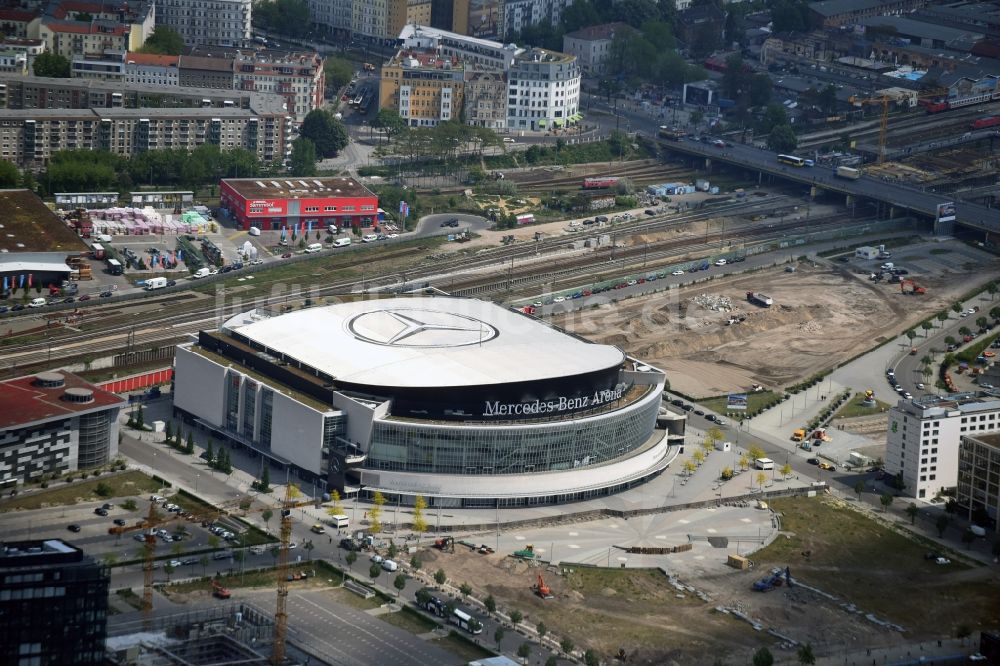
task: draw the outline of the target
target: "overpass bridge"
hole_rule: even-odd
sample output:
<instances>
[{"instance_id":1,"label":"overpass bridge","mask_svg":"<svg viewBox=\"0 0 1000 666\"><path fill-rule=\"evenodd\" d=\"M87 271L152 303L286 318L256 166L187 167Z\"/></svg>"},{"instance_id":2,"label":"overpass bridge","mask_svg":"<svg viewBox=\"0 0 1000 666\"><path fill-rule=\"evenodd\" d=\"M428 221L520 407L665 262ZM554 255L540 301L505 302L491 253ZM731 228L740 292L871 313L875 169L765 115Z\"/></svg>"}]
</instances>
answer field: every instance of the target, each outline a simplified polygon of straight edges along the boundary
<instances>
[{"instance_id":1,"label":"overpass bridge","mask_svg":"<svg viewBox=\"0 0 1000 666\"><path fill-rule=\"evenodd\" d=\"M951 195L925 191L915 187L863 175L857 181L836 177L834 168L825 166L799 167L778 163L775 153L749 145L735 144L720 147L695 140L686 139L679 141L659 141L661 148L668 151L704 159L707 169L714 163L727 164L811 187L814 194L824 191L842 193L849 202L853 199L866 199L886 205L890 217L904 212L932 220L936 234L951 235L955 225L984 232L984 240L990 240L992 234L1000 234L1000 210L955 198ZM939 205L952 203L953 214L939 215Z\"/></svg>"}]
</instances>

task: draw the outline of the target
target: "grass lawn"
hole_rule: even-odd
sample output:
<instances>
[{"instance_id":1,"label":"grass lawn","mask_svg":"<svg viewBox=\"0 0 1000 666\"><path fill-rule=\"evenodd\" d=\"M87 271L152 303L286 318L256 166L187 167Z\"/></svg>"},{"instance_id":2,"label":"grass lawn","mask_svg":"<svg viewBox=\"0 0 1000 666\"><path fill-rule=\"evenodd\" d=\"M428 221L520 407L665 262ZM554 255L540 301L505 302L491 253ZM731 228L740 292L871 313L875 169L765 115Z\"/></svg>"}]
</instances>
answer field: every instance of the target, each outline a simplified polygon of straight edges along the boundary
<instances>
[{"instance_id":1,"label":"grass lawn","mask_svg":"<svg viewBox=\"0 0 1000 666\"><path fill-rule=\"evenodd\" d=\"M473 643L453 631L446 637L433 639L428 642L435 644L459 657L464 661L472 661L496 656L496 653ZM480 635L480 639L484 640L485 633Z\"/></svg>"},{"instance_id":2,"label":"grass lawn","mask_svg":"<svg viewBox=\"0 0 1000 666\"><path fill-rule=\"evenodd\" d=\"M763 408L768 404L776 400L779 396L771 391L763 391L759 392L749 392L747 395L747 412L754 412ZM727 398L725 395L701 400L698 403L715 412L721 414L726 414ZM732 413L738 415L744 413L741 411L736 411Z\"/></svg>"},{"instance_id":3,"label":"grass lawn","mask_svg":"<svg viewBox=\"0 0 1000 666\"><path fill-rule=\"evenodd\" d=\"M327 592L335 601L362 611L380 607L383 602L378 595L367 599L342 587L331 589Z\"/></svg>"},{"instance_id":4,"label":"grass lawn","mask_svg":"<svg viewBox=\"0 0 1000 666\"><path fill-rule=\"evenodd\" d=\"M378 616L380 619L392 625L417 635L423 634L432 631L440 625L424 617L417 612L408 607L404 607L401 611Z\"/></svg>"},{"instance_id":5,"label":"grass lawn","mask_svg":"<svg viewBox=\"0 0 1000 666\"><path fill-rule=\"evenodd\" d=\"M996 603L1000 587L995 575L985 567L970 567L957 561L954 553L948 555L953 564L942 566L923 559L928 551L949 552L940 545L883 524L849 508L846 502L827 497L776 499L771 506L782 515L782 534L769 546L752 555L760 571L775 566L789 566L794 577L855 604L860 608L901 625L914 635L936 636L953 635L958 625L964 622L974 627L996 625L1000 620L1000 607Z\"/></svg>"},{"instance_id":6,"label":"grass lawn","mask_svg":"<svg viewBox=\"0 0 1000 666\"><path fill-rule=\"evenodd\" d=\"M859 392L854 395L849 402L836 413L834 418L846 418L868 416L886 412L890 406L889 404L876 399L876 407L867 407L861 404L866 394Z\"/></svg>"},{"instance_id":7,"label":"grass lawn","mask_svg":"<svg viewBox=\"0 0 1000 666\"><path fill-rule=\"evenodd\" d=\"M233 574L225 574L218 579L224 587L233 589L244 588L256 588L261 587L272 588L276 587L276 573L273 568L269 569L247 571L241 574L237 571ZM212 576L210 574L207 578L178 584L170 584L165 588L165 592L182 594L197 591L211 591ZM289 588L322 585L326 585L326 578L318 574L317 577L301 581L288 581ZM311 573L315 568L311 563L302 563L289 566L289 573L301 572ZM185 568L173 575L189 575ZM208 568L210 573L216 562L210 561ZM228 569L229 563L227 559L224 563Z\"/></svg>"},{"instance_id":8,"label":"grass lawn","mask_svg":"<svg viewBox=\"0 0 1000 666\"><path fill-rule=\"evenodd\" d=\"M120 473L108 474L82 481L76 481L57 488L43 490L0 501L0 512L21 509L35 509L51 506L71 505L81 502L104 500L114 498L139 496L161 489L161 484L150 477L138 471L129 471ZM97 495L98 484L105 484L107 491L103 495Z\"/></svg>"}]
</instances>

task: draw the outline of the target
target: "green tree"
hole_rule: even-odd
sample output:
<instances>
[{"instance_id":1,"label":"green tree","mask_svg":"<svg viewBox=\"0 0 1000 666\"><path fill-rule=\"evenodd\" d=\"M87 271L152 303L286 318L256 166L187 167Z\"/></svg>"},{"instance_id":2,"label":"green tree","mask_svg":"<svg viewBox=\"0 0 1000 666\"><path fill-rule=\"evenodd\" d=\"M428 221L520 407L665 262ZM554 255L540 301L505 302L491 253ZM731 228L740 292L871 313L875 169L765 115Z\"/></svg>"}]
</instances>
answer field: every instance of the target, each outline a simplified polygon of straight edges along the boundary
<instances>
[{"instance_id":1,"label":"green tree","mask_svg":"<svg viewBox=\"0 0 1000 666\"><path fill-rule=\"evenodd\" d=\"M530 643L526 642L522 642L519 646L517 650L517 655L522 661L522 663L526 663L531 653L531 647Z\"/></svg>"},{"instance_id":2,"label":"green tree","mask_svg":"<svg viewBox=\"0 0 1000 666\"><path fill-rule=\"evenodd\" d=\"M390 141L396 136L407 130L406 122L401 117L398 112L392 109L381 109L373 120L372 125L374 128L383 130L386 136Z\"/></svg>"},{"instance_id":3,"label":"green tree","mask_svg":"<svg viewBox=\"0 0 1000 666\"><path fill-rule=\"evenodd\" d=\"M761 647L753 654L752 661L753 666L772 666L774 662L774 658L767 647Z\"/></svg>"},{"instance_id":4,"label":"green tree","mask_svg":"<svg viewBox=\"0 0 1000 666\"><path fill-rule=\"evenodd\" d=\"M768 75L760 73L752 76L750 80L750 104L757 107L769 104L772 98L773 86L771 79Z\"/></svg>"},{"instance_id":5,"label":"green tree","mask_svg":"<svg viewBox=\"0 0 1000 666\"><path fill-rule=\"evenodd\" d=\"M955 302L951 307L952 311L957 312L955 313L960 313L964 311L964 307L963 306L960 302Z\"/></svg>"},{"instance_id":6,"label":"green tree","mask_svg":"<svg viewBox=\"0 0 1000 666\"><path fill-rule=\"evenodd\" d=\"M790 125L778 125L772 129L767 141L769 149L781 153L786 153L793 152L797 146L797 138Z\"/></svg>"},{"instance_id":7,"label":"green tree","mask_svg":"<svg viewBox=\"0 0 1000 666\"><path fill-rule=\"evenodd\" d=\"M345 557L350 570L352 568L354 563L357 559L357 552L353 551L349 551Z\"/></svg>"},{"instance_id":8,"label":"green tree","mask_svg":"<svg viewBox=\"0 0 1000 666\"><path fill-rule=\"evenodd\" d=\"M915 330L911 329L907 330L905 334L907 338L911 341L915 338L917 334Z\"/></svg>"},{"instance_id":9,"label":"green tree","mask_svg":"<svg viewBox=\"0 0 1000 666\"><path fill-rule=\"evenodd\" d=\"M293 176L316 176L316 148L314 144L310 139L299 137L292 142L292 151L289 164L289 173Z\"/></svg>"},{"instance_id":10,"label":"green tree","mask_svg":"<svg viewBox=\"0 0 1000 666\"><path fill-rule=\"evenodd\" d=\"M492 615L496 612L497 606L496 601L492 594L488 595L484 601L484 605L488 613Z\"/></svg>"},{"instance_id":11,"label":"green tree","mask_svg":"<svg viewBox=\"0 0 1000 666\"><path fill-rule=\"evenodd\" d=\"M406 585L406 578L405 574L401 573L394 578L393 584L397 590L397 599Z\"/></svg>"},{"instance_id":12,"label":"green tree","mask_svg":"<svg viewBox=\"0 0 1000 666\"><path fill-rule=\"evenodd\" d=\"M444 585L447 579L447 575L443 569L439 568L434 574L434 578L435 582L439 585Z\"/></svg>"},{"instance_id":13,"label":"green tree","mask_svg":"<svg viewBox=\"0 0 1000 666\"><path fill-rule=\"evenodd\" d=\"M600 660L596 653L593 650L589 649L584 652L584 663L588 666L599 666Z\"/></svg>"},{"instance_id":14,"label":"green tree","mask_svg":"<svg viewBox=\"0 0 1000 666\"><path fill-rule=\"evenodd\" d=\"M513 609L509 614L509 618L512 624L516 626L518 624L523 620L523 613L517 609Z\"/></svg>"},{"instance_id":15,"label":"green tree","mask_svg":"<svg viewBox=\"0 0 1000 666\"><path fill-rule=\"evenodd\" d=\"M253 21L255 25L265 26L268 30L295 37L301 37L304 31L310 24L310 15L308 5L305 0L275 0L271 1L255 3L253 7Z\"/></svg>"},{"instance_id":16,"label":"green tree","mask_svg":"<svg viewBox=\"0 0 1000 666\"><path fill-rule=\"evenodd\" d=\"M33 65L33 69L35 76L57 78L71 78L71 65L69 60L61 55L45 51L34 58Z\"/></svg>"},{"instance_id":17,"label":"green tree","mask_svg":"<svg viewBox=\"0 0 1000 666\"><path fill-rule=\"evenodd\" d=\"M111 497L114 492L113 488L108 484L102 481L97 484L95 489L95 493L100 497L104 498Z\"/></svg>"},{"instance_id":18,"label":"green tree","mask_svg":"<svg viewBox=\"0 0 1000 666\"><path fill-rule=\"evenodd\" d=\"M266 509L261 513L261 517L265 522L266 529L268 527L269 521L274 515L272 509Z\"/></svg>"},{"instance_id":19,"label":"green tree","mask_svg":"<svg viewBox=\"0 0 1000 666\"><path fill-rule=\"evenodd\" d=\"M812 665L817 662L810 643L806 643L805 645L799 647L797 654L799 663L805 665Z\"/></svg>"},{"instance_id":20,"label":"green tree","mask_svg":"<svg viewBox=\"0 0 1000 666\"><path fill-rule=\"evenodd\" d=\"M540 639L544 637L547 633L548 629L544 622L540 622L536 626L536 630Z\"/></svg>"},{"instance_id":21,"label":"green tree","mask_svg":"<svg viewBox=\"0 0 1000 666\"><path fill-rule=\"evenodd\" d=\"M463 581L459 588L461 594L463 598L467 597L473 592L471 585Z\"/></svg>"},{"instance_id":22,"label":"green tree","mask_svg":"<svg viewBox=\"0 0 1000 666\"><path fill-rule=\"evenodd\" d=\"M213 446L213 441L209 439L206 447L205 454L207 463L210 467L214 467L215 461L215 454Z\"/></svg>"},{"instance_id":23,"label":"green tree","mask_svg":"<svg viewBox=\"0 0 1000 666\"><path fill-rule=\"evenodd\" d=\"M168 563L164 565L163 569L167 576L168 583L170 580L171 574L175 571L175 567Z\"/></svg>"},{"instance_id":24,"label":"green tree","mask_svg":"<svg viewBox=\"0 0 1000 666\"><path fill-rule=\"evenodd\" d=\"M572 639L568 637L564 637L560 642L560 648L566 655L570 655L575 647Z\"/></svg>"},{"instance_id":25,"label":"green tree","mask_svg":"<svg viewBox=\"0 0 1000 666\"><path fill-rule=\"evenodd\" d=\"M858 497L859 502L860 501L864 490L864 482L860 480L854 484L854 490Z\"/></svg>"},{"instance_id":26,"label":"green tree","mask_svg":"<svg viewBox=\"0 0 1000 666\"><path fill-rule=\"evenodd\" d=\"M333 93L333 95L337 95L340 89L347 85L353 77L354 69L350 61L336 57L328 57L324 63L324 71L326 79L326 90Z\"/></svg>"},{"instance_id":27,"label":"green tree","mask_svg":"<svg viewBox=\"0 0 1000 666\"><path fill-rule=\"evenodd\" d=\"M380 575L382 570L380 564L372 563L369 569L369 575L373 580L373 581L377 579Z\"/></svg>"},{"instance_id":28,"label":"green tree","mask_svg":"<svg viewBox=\"0 0 1000 666\"><path fill-rule=\"evenodd\" d=\"M184 451L187 454L193 454L195 449L195 444L193 435L193 431L189 431L187 437L186 443Z\"/></svg>"},{"instance_id":29,"label":"green tree","mask_svg":"<svg viewBox=\"0 0 1000 666\"><path fill-rule=\"evenodd\" d=\"M167 55L181 55L185 45L182 36L175 30L164 25L157 25L154 29L152 34L148 37L140 51L144 53Z\"/></svg>"},{"instance_id":30,"label":"green tree","mask_svg":"<svg viewBox=\"0 0 1000 666\"><path fill-rule=\"evenodd\" d=\"M260 479L258 483L258 488L259 492L266 493L270 492L269 466L265 465L262 472Z\"/></svg>"},{"instance_id":31,"label":"green tree","mask_svg":"<svg viewBox=\"0 0 1000 666\"><path fill-rule=\"evenodd\" d=\"M0 188L13 188L18 187L21 183L21 176L16 166L7 160L0 160Z\"/></svg>"},{"instance_id":32,"label":"green tree","mask_svg":"<svg viewBox=\"0 0 1000 666\"><path fill-rule=\"evenodd\" d=\"M934 327L933 323L925 321L921 323L921 328L925 333L925 338L928 337L929 331Z\"/></svg>"},{"instance_id":33,"label":"green tree","mask_svg":"<svg viewBox=\"0 0 1000 666\"><path fill-rule=\"evenodd\" d=\"M505 631L502 626L498 626L494 633L494 638L497 646L497 650L500 650L501 643L505 635Z\"/></svg>"},{"instance_id":34,"label":"green tree","mask_svg":"<svg viewBox=\"0 0 1000 666\"><path fill-rule=\"evenodd\" d=\"M300 129L300 136L312 141L315 146L317 155L323 159L336 156L340 150L347 146L349 138L342 122L335 119L331 113L322 109L315 109L306 115Z\"/></svg>"},{"instance_id":35,"label":"green tree","mask_svg":"<svg viewBox=\"0 0 1000 666\"><path fill-rule=\"evenodd\" d=\"M891 494L887 493L883 493L880 497L880 502L883 506L883 510L885 513L893 502L894 498Z\"/></svg>"},{"instance_id":36,"label":"green tree","mask_svg":"<svg viewBox=\"0 0 1000 666\"><path fill-rule=\"evenodd\" d=\"M947 313L938 313L936 316L937 321L941 322L942 325L949 318Z\"/></svg>"},{"instance_id":37,"label":"green tree","mask_svg":"<svg viewBox=\"0 0 1000 666\"><path fill-rule=\"evenodd\" d=\"M173 425L172 421L167 420L165 427L165 440L168 444L173 442L174 434L173 429Z\"/></svg>"},{"instance_id":38,"label":"green tree","mask_svg":"<svg viewBox=\"0 0 1000 666\"><path fill-rule=\"evenodd\" d=\"M558 666L559 661L557 656L551 653L545 661L545 666Z\"/></svg>"}]
</instances>

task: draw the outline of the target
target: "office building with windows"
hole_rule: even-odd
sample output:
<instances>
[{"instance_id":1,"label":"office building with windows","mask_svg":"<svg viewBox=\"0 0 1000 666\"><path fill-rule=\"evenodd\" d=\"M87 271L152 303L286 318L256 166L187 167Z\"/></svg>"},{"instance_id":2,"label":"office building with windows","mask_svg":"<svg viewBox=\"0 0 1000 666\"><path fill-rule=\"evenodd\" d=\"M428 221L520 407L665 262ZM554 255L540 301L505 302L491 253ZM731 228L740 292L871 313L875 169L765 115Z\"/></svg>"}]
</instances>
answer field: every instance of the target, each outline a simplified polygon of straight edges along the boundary
<instances>
[{"instance_id":1,"label":"office building with windows","mask_svg":"<svg viewBox=\"0 0 1000 666\"><path fill-rule=\"evenodd\" d=\"M76 376L65 372L47 372L0 382L0 484L13 485L51 473L60 473L92 468L107 464L116 457L118 449L118 431L117 416L125 401L117 395L104 391Z\"/></svg>"},{"instance_id":2,"label":"office building with windows","mask_svg":"<svg viewBox=\"0 0 1000 666\"><path fill-rule=\"evenodd\" d=\"M581 75L575 56L543 49L534 48L516 55L508 71L507 124L509 130L542 130L562 127L579 121L580 83Z\"/></svg>"},{"instance_id":3,"label":"office building with windows","mask_svg":"<svg viewBox=\"0 0 1000 666\"><path fill-rule=\"evenodd\" d=\"M233 317L217 331L202 331L197 342L178 346L175 364L175 410L194 424L295 470L296 475L321 482L346 494L381 492L398 495L404 504L420 493L437 506L527 505L570 501L612 493L642 482L663 470L676 452L666 431L658 428L664 373L629 357L616 347L589 343L534 318L489 302L445 296L366 300L312 308L275 316L257 309Z\"/></svg>"},{"instance_id":4,"label":"office building with windows","mask_svg":"<svg viewBox=\"0 0 1000 666\"><path fill-rule=\"evenodd\" d=\"M83 553L81 549L60 539L0 542L0 663L15 666L96 666L105 663L105 646L110 575L109 569Z\"/></svg>"},{"instance_id":5,"label":"office building with windows","mask_svg":"<svg viewBox=\"0 0 1000 666\"><path fill-rule=\"evenodd\" d=\"M904 485L903 493L916 498L929 500L945 490L955 488L958 483L960 441L962 437L982 434L1000 429L1000 391L989 390L976 393L960 393L941 396L929 395L910 400L902 400L889 410L885 471L893 476L901 473Z\"/></svg>"},{"instance_id":6,"label":"office building with windows","mask_svg":"<svg viewBox=\"0 0 1000 666\"><path fill-rule=\"evenodd\" d=\"M1000 432L990 434L968 435L960 437L958 483L955 498L961 514L971 523L1000 533Z\"/></svg>"},{"instance_id":7,"label":"office building with windows","mask_svg":"<svg viewBox=\"0 0 1000 666\"><path fill-rule=\"evenodd\" d=\"M342 228L366 228L378 224L378 197L355 179L346 177L295 179L280 177L276 179L265 178L225 179L220 184L221 204L244 230L248 230L252 227L267 230L305 226L310 229L325 229L332 224Z\"/></svg>"}]
</instances>

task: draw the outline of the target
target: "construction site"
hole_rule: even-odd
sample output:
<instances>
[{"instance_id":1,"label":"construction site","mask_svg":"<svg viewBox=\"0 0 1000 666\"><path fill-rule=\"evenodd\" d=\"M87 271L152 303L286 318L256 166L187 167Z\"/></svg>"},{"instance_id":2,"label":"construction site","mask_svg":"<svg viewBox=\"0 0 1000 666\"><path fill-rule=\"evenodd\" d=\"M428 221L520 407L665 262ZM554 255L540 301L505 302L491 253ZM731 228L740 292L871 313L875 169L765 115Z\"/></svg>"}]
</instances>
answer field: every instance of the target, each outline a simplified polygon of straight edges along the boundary
<instances>
[{"instance_id":1,"label":"construction site","mask_svg":"<svg viewBox=\"0 0 1000 666\"><path fill-rule=\"evenodd\" d=\"M750 274L721 277L697 284L554 317L554 323L597 342L617 345L636 357L666 370L672 388L696 399L748 390L755 384L776 389L831 368L946 308L976 283L984 283L1000 275L1000 270L991 254L956 241L926 243L915 240L912 244L894 249L895 264L909 272L901 281L871 279L880 262L857 259L851 254L804 260ZM773 303L764 307L747 299L747 292L764 293Z\"/></svg>"}]
</instances>

